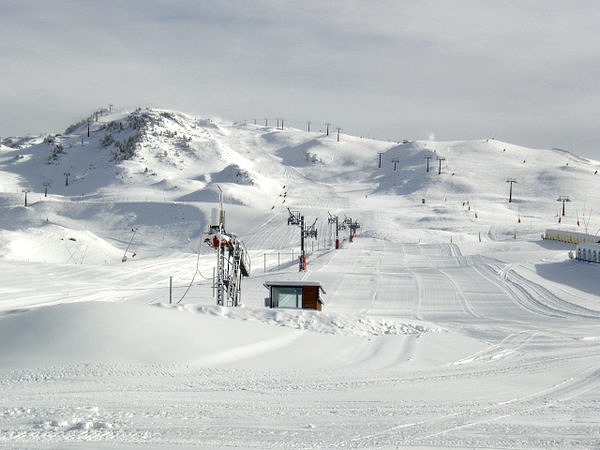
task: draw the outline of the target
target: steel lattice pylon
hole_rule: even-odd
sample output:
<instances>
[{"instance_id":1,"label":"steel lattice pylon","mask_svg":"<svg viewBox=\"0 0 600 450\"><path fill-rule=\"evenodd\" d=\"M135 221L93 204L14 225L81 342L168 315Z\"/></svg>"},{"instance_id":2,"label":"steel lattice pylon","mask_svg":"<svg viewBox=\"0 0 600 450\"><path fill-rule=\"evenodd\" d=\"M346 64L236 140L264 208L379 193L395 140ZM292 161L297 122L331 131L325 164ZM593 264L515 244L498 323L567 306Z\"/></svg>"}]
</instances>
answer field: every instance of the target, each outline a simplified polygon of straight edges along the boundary
<instances>
[{"instance_id":1,"label":"steel lattice pylon","mask_svg":"<svg viewBox=\"0 0 600 450\"><path fill-rule=\"evenodd\" d=\"M204 237L204 242L216 250L217 261L216 270L213 286L216 293L216 303L220 306L237 306L241 305L241 281L243 276L249 276L250 270L250 260L246 249L242 241L238 239L235 234L226 232L224 221L224 214L221 191L220 199L221 205L218 224L209 226L208 234Z\"/></svg>"}]
</instances>

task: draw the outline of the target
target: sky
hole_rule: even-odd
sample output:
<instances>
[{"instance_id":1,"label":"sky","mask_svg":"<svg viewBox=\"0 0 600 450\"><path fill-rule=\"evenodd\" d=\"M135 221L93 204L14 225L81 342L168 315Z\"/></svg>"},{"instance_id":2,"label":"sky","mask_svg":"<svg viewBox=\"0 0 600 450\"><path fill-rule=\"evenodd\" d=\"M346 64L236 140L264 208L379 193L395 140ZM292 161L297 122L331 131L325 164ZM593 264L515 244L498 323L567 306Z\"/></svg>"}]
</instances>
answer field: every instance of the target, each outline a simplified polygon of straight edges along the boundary
<instances>
[{"instance_id":1,"label":"sky","mask_svg":"<svg viewBox=\"0 0 600 450\"><path fill-rule=\"evenodd\" d=\"M311 120L313 131L327 123L350 134L388 140L415 139L458 140L490 137L530 147L567 149L581 155L600 160L600 6L597 1L466 0L428 1L372 0L317 1L259 0L128 0L0 0L0 137L47 132L59 132L98 108L113 104L116 109L133 109L139 106L172 109L209 117L275 123L275 118L284 118L285 124L303 128Z\"/></svg>"}]
</instances>

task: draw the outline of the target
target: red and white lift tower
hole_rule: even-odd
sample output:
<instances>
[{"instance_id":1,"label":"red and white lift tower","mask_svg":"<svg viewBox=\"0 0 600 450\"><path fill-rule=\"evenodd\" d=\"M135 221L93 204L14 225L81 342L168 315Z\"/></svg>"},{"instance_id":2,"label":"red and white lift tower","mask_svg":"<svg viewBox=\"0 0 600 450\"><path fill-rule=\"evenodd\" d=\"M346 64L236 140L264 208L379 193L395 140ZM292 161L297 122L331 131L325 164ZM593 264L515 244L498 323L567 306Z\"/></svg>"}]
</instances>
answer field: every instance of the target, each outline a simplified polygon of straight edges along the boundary
<instances>
[{"instance_id":1,"label":"red and white lift tower","mask_svg":"<svg viewBox=\"0 0 600 450\"><path fill-rule=\"evenodd\" d=\"M346 229L346 225L344 221L343 220L340 224L338 216L336 214L335 216L328 212L329 216L328 219L328 223L335 228L335 249L340 249L341 247L341 243L339 237L339 231L342 230Z\"/></svg>"},{"instance_id":2,"label":"red and white lift tower","mask_svg":"<svg viewBox=\"0 0 600 450\"><path fill-rule=\"evenodd\" d=\"M223 207L223 193L219 186L220 196L220 208L218 220L218 224L209 225L208 233L204 237L203 242L212 248L216 250L217 260L216 271L213 283L213 288L216 292L216 303L220 306L241 306L241 283L242 277L247 277L250 273L250 259L247 251L242 241L238 239L236 235L225 230L225 213Z\"/></svg>"},{"instance_id":3,"label":"red and white lift tower","mask_svg":"<svg viewBox=\"0 0 600 450\"><path fill-rule=\"evenodd\" d=\"M288 220L288 225L298 225L301 231L300 236L301 249L299 259L299 271L306 271L308 262L307 261L304 245L304 241L306 237L318 238L318 232L316 228L317 217L311 226L306 226L305 223L304 215L301 215L299 211L292 211L288 208L289 215Z\"/></svg>"},{"instance_id":4,"label":"red and white lift tower","mask_svg":"<svg viewBox=\"0 0 600 450\"><path fill-rule=\"evenodd\" d=\"M361 228L361 225L355 220L351 218L345 217L343 221L340 222L338 217L336 214L335 216L329 213L328 223L335 227L335 249L341 249L341 243L339 237L339 231L342 230L348 229L349 233L348 238L352 243L356 235L356 231Z\"/></svg>"},{"instance_id":5,"label":"red and white lift tower","mask_svg":"<svg viewBox=\"0 0 600 450\"><path fill-rule=\"evenodd\" d=\"M344 220L344 224L348 227L349 231L349 241L352 243L356 235L356 231L360 228L360 224L355 220L351 218L345 218Z\"/></svg>"}]
</instances>

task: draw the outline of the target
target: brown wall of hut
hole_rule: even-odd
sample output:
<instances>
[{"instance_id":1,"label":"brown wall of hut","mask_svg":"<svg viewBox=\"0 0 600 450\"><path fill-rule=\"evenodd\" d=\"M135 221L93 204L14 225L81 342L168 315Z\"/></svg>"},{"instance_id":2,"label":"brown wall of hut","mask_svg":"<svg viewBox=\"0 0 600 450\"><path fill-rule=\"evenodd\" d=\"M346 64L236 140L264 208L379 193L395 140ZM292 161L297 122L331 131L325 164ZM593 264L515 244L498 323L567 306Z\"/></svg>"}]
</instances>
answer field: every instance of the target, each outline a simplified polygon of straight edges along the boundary
<instances>
[{"instance_id":1,"label":"brown wall of hut","mask_svg":"<svg viewBox=\"0 0 600 450\"><path fill-rule=\"evenodd\" d=\"M319 286L303 286L303 303L302 305L303 309L308 309L321 310L321 303L319 300Z\"/></svg>"}]
</instances>

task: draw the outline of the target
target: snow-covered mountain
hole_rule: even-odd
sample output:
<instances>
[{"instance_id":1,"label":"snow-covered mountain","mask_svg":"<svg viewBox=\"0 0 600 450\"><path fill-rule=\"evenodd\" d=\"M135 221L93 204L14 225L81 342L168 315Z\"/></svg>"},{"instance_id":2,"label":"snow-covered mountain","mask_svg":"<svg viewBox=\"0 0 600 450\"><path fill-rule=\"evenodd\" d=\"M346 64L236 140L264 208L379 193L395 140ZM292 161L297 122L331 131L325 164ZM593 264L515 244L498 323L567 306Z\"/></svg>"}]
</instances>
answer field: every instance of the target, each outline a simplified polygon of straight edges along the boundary
<instances>
[{"instance_id":1,"label":"snow-covered mountain","mask_svg":"<svg viewBox=\"0 0 600 450\"><path fill-rule=\"evenodd\" d=\"M446 142L422 141L386 142L351 136L212 120L167 110L141 109L130 112L100 110L58 134L2 139L0 150L0 264L3 276L0 310L0 446L19 447L114 445L133 448L148 441L158 448L181 446L213 448L396 447L402 446L547 448L600 446L597 385L600 366L600 266L568 260L569 245L540 240L545 228L597 233L600 229L600 164L559 149L530 149L492 139ZM216 308L211 285L215 254L200 239L214 219L220 191L224 193L227 228L244 242L252 258L252 273L243 282L243 308ZM324 312L265 309L265 280L319 280L327 293ZM318 239L308 239L309 271L298 273L299 228L287 224L289 207L317 224ZM333 249L329 213L358 221L361 227L354 243L342 229L343 249ZM170 276L174 285L173 306L167 303ZM558 196L569 196L564 218Z\"/></svg>"},{"instance_id":2,"label":"snow-covered mountain","mask_svg":"<svg viewBox=\"0 0 600 450\"><path fill-rule=\"evenodd\" d=\"M450 233L456 240L471 239L481 231L499 236L511 236L520 216L526 236L535 236L557 221L557 196L570 195L569 217L563 225L573 228L598 204L599 196L591 187L598 183L599 164L560 150L529 149L494 140L447 142L416 141L397 144L342 135L340 143L332 136L293 129L282 130L241 123L223 123L171 111L147 110L113 114L101 109L87 119L68 127L64 134L4 139L0 160L4 198L3 230L38 228L49 224L75 231L85 229L111 244L125 240L131 227L139 227L148 240L167 239L167 248L188 249L183 237L194 239L206 228L218 197L218 185L224 190L226 204L246 206L230 212L254 217L285 213L287 205L305 209L313 217L327 218L327 211L354 215L365 224L364 232L371 236L386 237L391 233L409 241L449 239ZM50 259L48 255L3 251L11 258ZM506 201L509 189L506 178L515 178L513 204ZM22 208L24 188L28 191L29 210ZM394 226L406 217L413 219L408 226ZM276 245L291 248L296 242L282 242ZM247 227L240 223L238 232L243 236ZM378 153L382 153L382 168L378 169ZM593 214L590 229L598 222ZM425 172L428 157L431 171ZM47 187L48 197L42 196Z\"/></svg>"}]
</instances>

